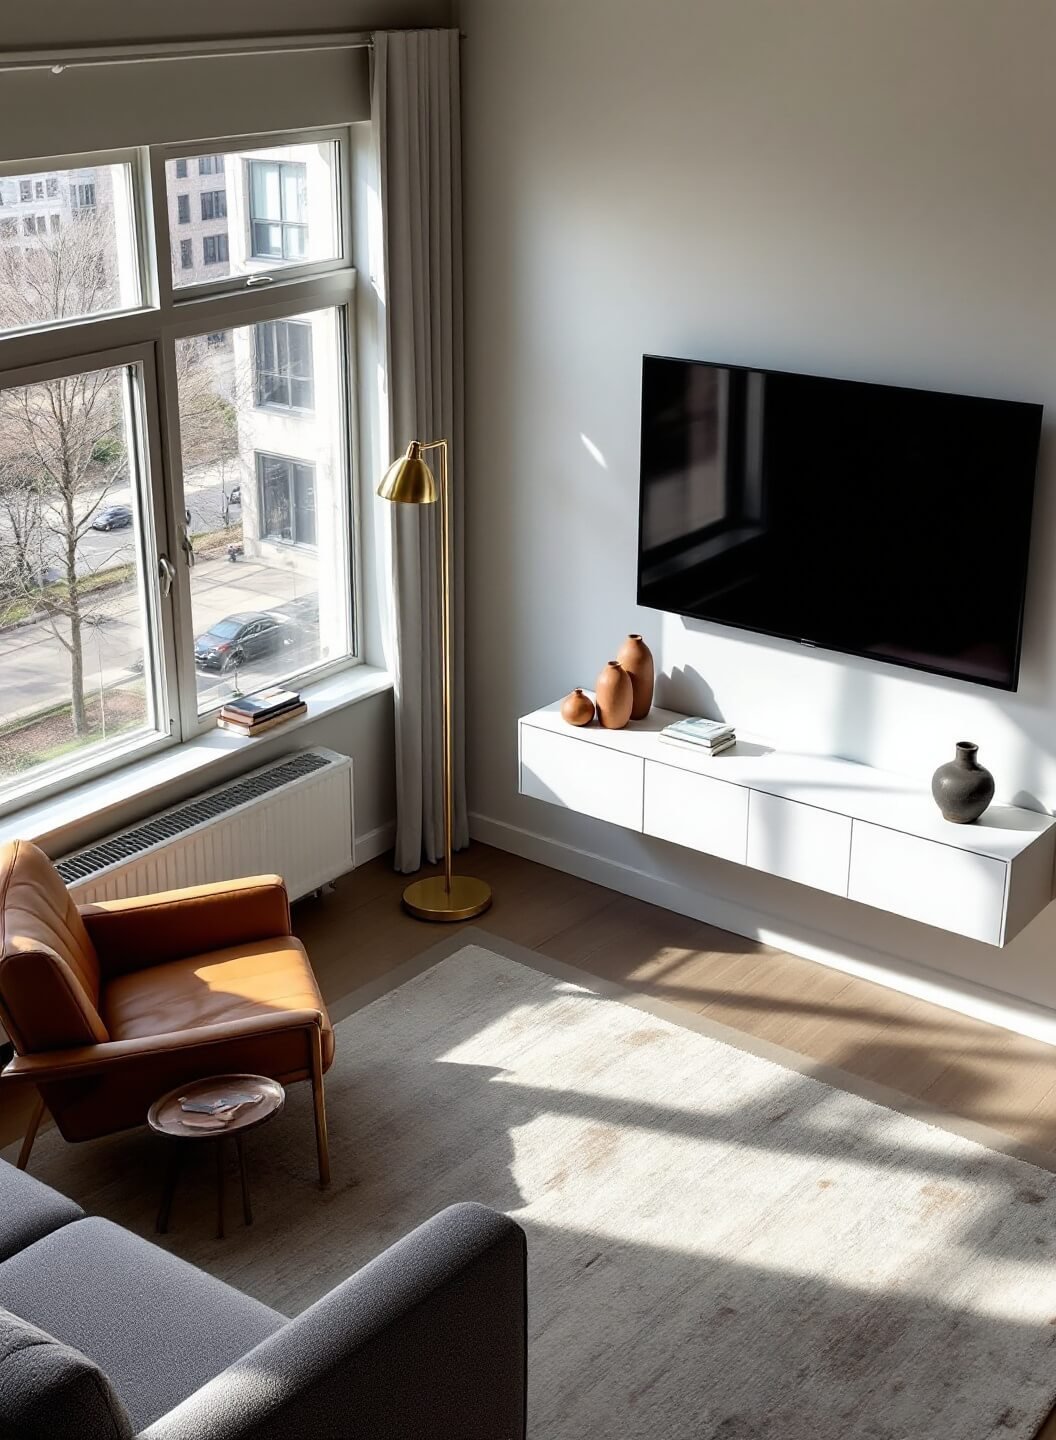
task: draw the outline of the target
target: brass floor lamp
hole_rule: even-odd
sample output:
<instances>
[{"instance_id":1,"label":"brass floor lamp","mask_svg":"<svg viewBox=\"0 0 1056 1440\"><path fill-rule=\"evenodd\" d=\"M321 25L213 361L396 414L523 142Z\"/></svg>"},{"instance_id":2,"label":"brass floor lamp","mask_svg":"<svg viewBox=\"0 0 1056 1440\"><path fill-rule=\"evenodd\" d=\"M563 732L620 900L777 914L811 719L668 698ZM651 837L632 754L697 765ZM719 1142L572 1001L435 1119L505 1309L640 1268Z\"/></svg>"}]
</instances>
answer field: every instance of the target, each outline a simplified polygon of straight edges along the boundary
<instances>
[{"instance_id":1,"label":"brass floor lamp","mask_svg":"<svg viewBox=\"0 0 1056 1440\"><path fill-rule=\"evenodd\" d=\"M453 822L453 669L451 611L451 519L448 474L448 444L445 438L428 442L412 441L405 454L387 469L376 491L379 497L393 502L418 505L435 503L439 495L441 510L441 634L444 874L412 882L404 891L403 902L409 913L420 919L437 922L461 921L479 915L492 904L491 888L480 879L452 874ZM440 451L440 477L439 492L434 474L422 454L431 450Z\"/></svg>"}]
</instances>

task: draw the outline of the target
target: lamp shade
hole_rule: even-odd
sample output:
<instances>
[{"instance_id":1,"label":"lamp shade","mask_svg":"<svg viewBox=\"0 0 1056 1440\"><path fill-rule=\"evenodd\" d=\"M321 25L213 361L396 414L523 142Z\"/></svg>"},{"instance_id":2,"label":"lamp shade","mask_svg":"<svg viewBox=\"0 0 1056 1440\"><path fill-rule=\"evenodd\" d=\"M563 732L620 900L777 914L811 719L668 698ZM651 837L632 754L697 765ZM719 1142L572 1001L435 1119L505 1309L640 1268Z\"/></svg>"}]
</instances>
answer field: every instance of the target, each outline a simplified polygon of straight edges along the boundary
<instances>
[{"instance_id":1,"label":"lamp shade","mask_svg":"<svg viewBox=\"0 0 1056 1440\"><path fill-rule=\"evenodd\" d=\"M437 500L438 492L435 477L428 463L422 458L420 441L412 441L405 455L395 461L388 467L379 484L376 492L379 497L396 503L419 504L432 503Z\"/></svg>"}]
</instances>

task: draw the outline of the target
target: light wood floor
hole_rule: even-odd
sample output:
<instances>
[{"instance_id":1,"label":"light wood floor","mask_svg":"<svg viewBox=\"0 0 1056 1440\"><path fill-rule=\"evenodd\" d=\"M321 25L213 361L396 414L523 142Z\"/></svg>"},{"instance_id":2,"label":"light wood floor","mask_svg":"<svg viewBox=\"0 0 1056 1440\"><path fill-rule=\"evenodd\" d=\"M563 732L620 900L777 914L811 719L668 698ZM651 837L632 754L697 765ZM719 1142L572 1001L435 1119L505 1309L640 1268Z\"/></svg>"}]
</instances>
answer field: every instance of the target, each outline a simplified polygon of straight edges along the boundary
<instances>
[{"instance_id":1,"label":"light wood floor","mask_svg":"<svg viewBox=\"0 0 1056 1440\"><path fill-rule=\"evenodd\" d=\"M833 1065L1056 1153L1056 1049L872 984L476 843L457 858L459 870L487 879L496 894L492 909L474 924L606 979L615 980L827 1064ZM296 907L295 928L311 956L327 1000L332 1003L434 944L440 928L408 918L398 906L405 878L392 873L388 856L364 866L323 900ZM1040 1429L1036 1440L1056 1440L1056 1411Z\"/></svg>"},{"instance_id":2,"label":"light wood floor","mask_svg":"<svg viewBox=\"0 0 1056 1440\"><path fill-rule=\"evenodd\" d=\"M891 1088L1056 1154L1056 1048L984 1024L482 845L476 844L458 857L458 869L488 880L496 894L492 909L475 923L480 927L588 971ZM353 991L422 952L439 939L439 928L408 918L398 905L405 878L392 873L389 857L381 857L341 881L333 893L295 906L293 926L308 950L328 1003L337 1004ZM0 1119L0 1144L7 1144L20 1131L21 1115L9 1106ZM1056 1440L1056 1416L1045 1425L1038 1440Z\"/></svg>"},{"instance_id":3,"label":"light wood floor","mask_svg":"<svg viewBox=\"0 0 1056 1440\"><path fill-rule=\"evenodd\" d=\"M494 907L474 924L583 969L892 1088L1056 1154L1056 1048L897 993L483 845L475 845L458 857L458 869L487 879L495 893ZM392 873L387 857L370 863L339 884L335 893L295 908L295 928L307 947L328 1001L337 1000L436 943L440 929L406 917L398 905L405 878Z\"/></svg>"}]
</instances>

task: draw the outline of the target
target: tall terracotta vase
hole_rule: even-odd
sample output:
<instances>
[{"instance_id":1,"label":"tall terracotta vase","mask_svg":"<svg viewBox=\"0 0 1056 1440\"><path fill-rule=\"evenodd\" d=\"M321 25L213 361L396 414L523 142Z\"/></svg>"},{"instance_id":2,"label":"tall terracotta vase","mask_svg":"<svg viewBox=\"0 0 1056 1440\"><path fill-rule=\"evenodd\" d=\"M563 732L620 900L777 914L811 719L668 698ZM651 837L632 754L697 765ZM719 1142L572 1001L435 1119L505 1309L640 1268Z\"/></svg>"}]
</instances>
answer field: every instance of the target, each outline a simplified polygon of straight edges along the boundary
<instances>
[{"instance_id":1,"label":"tall terracotta vase","mask_svg":"<svg viewBox=\"0 0 1056 1440\"><path fill-rule=\"evenodd\" d=\"M596 684L596 704L598 720L602 728L617 729L625 727L631 717L634 695L631 677L616 660L610 660L599 675Z\"/></svg>"},{"instance_id":2,"label":"tall terracotta vase","mask_svg":"<svg viewBox=\"0 0 1056 1440\"><path fill-rule=\"evenodd\" d=\"M617 661L630 676L633 690L632 720L643 720L650 713L654 689L654 665L652 653L640 634L630 634L623 643L617 655Z\"/></svg>"}]
</instances>

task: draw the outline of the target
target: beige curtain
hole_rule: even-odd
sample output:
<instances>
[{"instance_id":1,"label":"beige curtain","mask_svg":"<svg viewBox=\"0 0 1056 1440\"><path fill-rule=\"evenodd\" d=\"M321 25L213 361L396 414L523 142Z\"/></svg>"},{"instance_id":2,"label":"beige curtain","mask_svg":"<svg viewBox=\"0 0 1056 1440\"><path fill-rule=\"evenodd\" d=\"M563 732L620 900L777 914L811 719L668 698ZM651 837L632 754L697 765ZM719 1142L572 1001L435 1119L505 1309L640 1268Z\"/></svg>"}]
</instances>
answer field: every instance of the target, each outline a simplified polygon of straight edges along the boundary
<instances>
[{"instance_id":1,"label":"beige curtain","mask_svg":"<svg viewBox=\"0 0 1056 1440\"><path fill-rule=\"evenodd\" d=\"M372 116L382 227L383 364L386 372L390 455L397 456L412 439L448 438L453 515L454 765L454 843L457 848L468 843L465 773L463 622L463 333L459 38L456 30L380 32L375 36ZM391 533L392 629L390 664L395 678L397 801L396 868L406 873L440 857L443 849L438 506L387 505Z\"/></svg>"}]
</instances>

